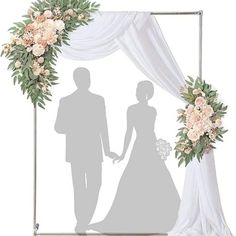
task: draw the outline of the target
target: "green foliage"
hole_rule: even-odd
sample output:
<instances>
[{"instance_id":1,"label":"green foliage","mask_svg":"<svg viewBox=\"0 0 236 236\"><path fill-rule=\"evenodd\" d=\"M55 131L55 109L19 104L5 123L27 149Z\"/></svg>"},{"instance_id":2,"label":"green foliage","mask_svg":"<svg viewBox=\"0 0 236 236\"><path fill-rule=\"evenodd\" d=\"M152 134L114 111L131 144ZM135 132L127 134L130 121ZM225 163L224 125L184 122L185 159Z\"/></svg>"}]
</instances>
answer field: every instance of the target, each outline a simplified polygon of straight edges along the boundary
<instances>
[{"instance_id":1,"label":"green foliage","mask_svg":"<svg viewBox=\"0 0 236 236\"><path fill-rule=\"evenodd\" d=\"M42 15L47 9L55 13L55 20L63 20L65 27L62 33L60 33L56 43L48 46L45 53L40 57L44 57L43 67L44 71L48 71L47 74L34 75L33 70L33 63L38 60L39 57L35 56L32 52L28 51L26 46L16 43L16 40L7 44L3 44L4 48L1 54L1 56L5 55L10 61L8 69L12 70L12 76L14 84L18 83L24 95L27 94L27 98L30 98L35 107L37 105L42 108L45 108L45 101L51 101L50 98L52 95L49 89L54 85L56 85L58 80L57 73L54 68L56 64L60 48L64 44L69 45L69 33L75 30L79 27L86 25L92 20L91 14L97 11L99 7L99 4L85 0L37 0L31 4L31 12L23 16L24 20L21 22L17 22L8 30L16 39L24 37L26 26L35 22L36 18L34 14L36 12ZM66 19L64 13L70 9L73 9L73 15ZM20 63L20 66L16 66L16 63Z\"/></svg>"},{"instance_id":2,"label":"green foliage","mask_svg":"<svg viewBox=\"0 0 236 236\"><path fill-rule=\"evenodd\" d=\"M217 125L217 121L219 123L226 113L227 107L222 102L218 101L218 95L217 90L214 90L211 85L206 82L200 78L197 78L195 81L192 77L188 77L185 87L181 89L180 93L182 97L188 104L186 107L186 110L190 104L193 108L200 111L205 108L198 108L195 103L195 101L198 97L202 97L206 101L206 105L211 107L213 111L209 118L212 125L210 130L206 131L200 135L198 139L194 142L189 138L188 133L192 128L187 127L187 117L185 109L179 109L178 111L179 115L178 116L177 121L183 124L184 126L180 128L176 136L178 139L176 143L175 150L175 156L178 161L178 165L180 166L184 163L186 167L194 158L197 158L199 162L202 160L204 154L212 149L216 149L214 145L216 141L223 141L223 136L227 131L222 127L221 123Z\"/></svg>"}]
</instances>

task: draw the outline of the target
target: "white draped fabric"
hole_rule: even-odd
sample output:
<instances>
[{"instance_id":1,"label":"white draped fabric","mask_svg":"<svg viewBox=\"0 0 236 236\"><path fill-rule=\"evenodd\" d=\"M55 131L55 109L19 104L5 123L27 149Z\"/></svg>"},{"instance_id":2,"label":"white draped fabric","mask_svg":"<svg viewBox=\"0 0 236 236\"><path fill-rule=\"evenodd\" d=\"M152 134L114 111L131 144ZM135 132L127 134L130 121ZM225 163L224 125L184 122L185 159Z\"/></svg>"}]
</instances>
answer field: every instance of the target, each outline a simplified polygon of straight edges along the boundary
<instances>
[{"instance_id":1,"label":"white draped fabric","mask_svg":"<svg viewBox=\"0 0 236 236\"><path fill-rule=\"evenodd\" d=\"M79 28L70 35L70 46L63 46L62 51L62 55L70 59L79 60L92 60L101 58L109 55L119 49L123 51L148 78L173 95L180 98L179 89L185 84L184 77L175 60L166 42L156 19L147 12L99 12L94 15L94 21L87 26ZM196 159L188 165L186 172L184 188L177 221L173 229L169 234L171 236L231 236L232 234L226 224L221 206L217 182L213 151L205 155L201 164Z\"/></svg>"}]
</instances>

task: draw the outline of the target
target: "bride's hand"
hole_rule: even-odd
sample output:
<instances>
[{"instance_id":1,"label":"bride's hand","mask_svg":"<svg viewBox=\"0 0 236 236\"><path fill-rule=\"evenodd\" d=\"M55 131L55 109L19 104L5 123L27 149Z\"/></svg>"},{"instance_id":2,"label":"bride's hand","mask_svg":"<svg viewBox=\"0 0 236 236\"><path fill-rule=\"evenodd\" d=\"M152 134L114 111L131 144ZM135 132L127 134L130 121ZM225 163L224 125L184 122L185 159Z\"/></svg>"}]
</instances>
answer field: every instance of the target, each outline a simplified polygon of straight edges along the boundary
<instances>
[{"instance_id":1,"label":"bride's hand","mask_svg":"<svg viewBox=\"0 0 236 236\"><path fill-rule=\"evenodd\" d=\"M115 162L119 163L120 162L124 159L125 155L122 154L121 156L117 156L117 158L113 159L113 164L117 163Z\"/></svg>"}]
</instances>

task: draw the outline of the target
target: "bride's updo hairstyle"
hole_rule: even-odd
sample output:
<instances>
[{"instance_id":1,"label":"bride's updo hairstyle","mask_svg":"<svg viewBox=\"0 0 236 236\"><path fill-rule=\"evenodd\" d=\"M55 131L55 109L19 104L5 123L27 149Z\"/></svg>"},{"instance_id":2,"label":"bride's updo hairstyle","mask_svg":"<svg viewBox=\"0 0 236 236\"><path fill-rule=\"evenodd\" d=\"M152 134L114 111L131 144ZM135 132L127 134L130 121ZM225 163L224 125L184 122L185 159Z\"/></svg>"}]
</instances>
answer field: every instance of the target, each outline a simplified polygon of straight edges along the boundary
<instances>
[{"instance_id":1,"label":"bride's updo hairstyle","mask_svg":"<svg viewBox=\"0 0 236 236\"><path fill-rule=\"evenodd\" d=\"M145 101L145 100L147 101L153 97L154 91L154 87L152 83L151 82L146 80L147 81L142 81L138 83L136 91L136 96L139 102L140 101Z\"/></svg>"}]
</instances>

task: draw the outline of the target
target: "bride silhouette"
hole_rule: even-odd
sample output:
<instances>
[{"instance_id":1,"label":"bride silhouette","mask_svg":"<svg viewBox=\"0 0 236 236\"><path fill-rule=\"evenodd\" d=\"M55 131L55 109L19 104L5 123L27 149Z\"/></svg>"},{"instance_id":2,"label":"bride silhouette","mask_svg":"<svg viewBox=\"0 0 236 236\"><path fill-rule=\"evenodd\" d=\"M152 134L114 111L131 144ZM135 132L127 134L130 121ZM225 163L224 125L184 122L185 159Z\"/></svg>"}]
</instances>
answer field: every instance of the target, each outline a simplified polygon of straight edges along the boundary
<instances>
[{"instance_id":1,"label":"bride silhouette","mask_svg":"<svg viewBox=\"0 0 236 236\"><path fill-rule=\"evenodd\" d=\"M166 232L170 231L176 221L180 200L176 189L169 172L165 164L156 151L156 138L154 130L156 116L156 112L155 108L148 105L148 100L152 98L154 91L153 84L149 81L143 81L138 83L136 94L138 103L129 107L127 113L127 129L125 137L123 152L119 158L114 160L120 162L125 156L131 140L133 129L136 131L136 137L129 161L125 170L121 178L113 204L109 212L103 221L90 225L90 229L103 233L149 233Z\"/></svg>"}]
</instances>

